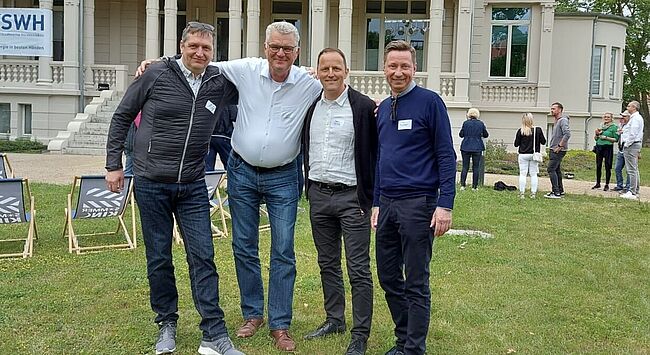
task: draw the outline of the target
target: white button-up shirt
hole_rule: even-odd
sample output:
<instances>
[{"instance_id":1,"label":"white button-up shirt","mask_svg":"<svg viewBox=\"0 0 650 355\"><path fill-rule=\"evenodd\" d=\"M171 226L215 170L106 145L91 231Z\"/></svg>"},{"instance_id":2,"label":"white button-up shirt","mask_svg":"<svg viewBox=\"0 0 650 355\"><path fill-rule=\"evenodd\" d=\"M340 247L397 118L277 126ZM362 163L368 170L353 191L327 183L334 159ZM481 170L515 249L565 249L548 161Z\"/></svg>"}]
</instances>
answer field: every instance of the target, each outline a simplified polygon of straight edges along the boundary
<instances>
[{"instance_id":1,"label":"white button-up shirt","mask_svg":"<svg viewBox=\"0 0 650 355\"><path fill-rule=\"evenodd\" d=\"M621 139L624 143L624 147L628 147L636 142L641 142L643 138L644 124L643 118L639 112L634 112L630 117L628 122L623 128Z\"/></svg>"},{"instance_id":2,"label":"white button-up shirt","mask_svg":"<svg viewBox=\"0 0 650 355\"><path fill-rule=\"evenodd\" d=\"M222 72L239 90L239 109L231 141L233 150L241 156L245 161L254 166L270 168L285 165L297 157L300 147L300 137L306 111L318 95L322 87L319 81L309 75L304 69L293 66L286 80L280 84L271 79L268 61L263 58L245 58L226 62L210 63L218 66Z\"/></svg>"},{"instance_id":3,"label":"white button-up shirt","mask_svg":"<svg viewBox=\"0 0 650 355\"><path fill-rule=\"evenodd\" d=\"M309 179L325 183L340 183L351 186L356 186L356 181L354 151L354 131L352 110L348 98L348 87L336 100L327 100L323 92L320 100L315 107L310 127L309 167Z\"/></svg>"},{"instance_id":4,"label":"white button-up shirt","mask_svg":"<svg viewBox=\"0 0 650 355\"><path fill-rule=\"evenodd\" d=\"M204 72L199 75L195 76L182 62L182 58L175 59L176 60L180 68L193 92L195 97L196 97L202 81Z\"/></svg>"}]
</instances>

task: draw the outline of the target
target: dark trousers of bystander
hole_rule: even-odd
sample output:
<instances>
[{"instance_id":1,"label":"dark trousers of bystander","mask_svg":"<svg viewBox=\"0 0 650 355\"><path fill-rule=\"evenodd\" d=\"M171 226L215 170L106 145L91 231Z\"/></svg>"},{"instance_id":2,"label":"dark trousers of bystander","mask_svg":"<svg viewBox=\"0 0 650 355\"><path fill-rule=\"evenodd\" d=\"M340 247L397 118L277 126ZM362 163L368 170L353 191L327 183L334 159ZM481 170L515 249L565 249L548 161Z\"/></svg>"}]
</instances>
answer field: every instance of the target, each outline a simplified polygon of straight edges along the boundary
<instances>
[{"instance_id":1,"label":"dark trousers of bystander","mask_svg":"<svg viewBox=\"0 0 650 355\"><path fill-rule=\"evenodd\" d=\"M551 149L549 156L549 160L548 164L547 169L552 187L552 192L556 195L564 194L564 190L562 181L562 177L561 164L562 160L566 154L566 151L560 151L556 153Z\"/></svg>"}]
</instances>

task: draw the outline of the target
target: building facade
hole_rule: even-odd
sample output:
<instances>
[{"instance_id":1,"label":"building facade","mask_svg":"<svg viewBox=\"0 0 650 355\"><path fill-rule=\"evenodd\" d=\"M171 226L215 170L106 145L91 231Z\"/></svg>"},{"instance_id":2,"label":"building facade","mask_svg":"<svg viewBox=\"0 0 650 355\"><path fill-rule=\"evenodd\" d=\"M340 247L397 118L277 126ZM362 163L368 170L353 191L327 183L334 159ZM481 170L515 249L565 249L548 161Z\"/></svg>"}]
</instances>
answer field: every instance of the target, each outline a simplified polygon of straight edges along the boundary
<instances>
[{"instance_id":1,"label":"building facade","mask_svg":"<svg viewBox=\"0 0 650 355\"><path fill-rule=\"evenodd\" d=\"M537 126L550 127L549 106L554 101L562 102L571 118L572 137L570 148L586 148L603 112L619 112L622 102L623 62L627 21L620 17L586 14L556 15L554 1L469 0L98 0L0 0L1 7L38 7L53 10L53 57L0 57L0 139L30 138L49 143L61 131L70 131L70 122L84 120L77 115L103 87L120 95L128 85L137 65L142 59L177 54L181 32L188 20L215 24L215 61L262 55L267 23L284 20L295 24L301 35L299 65L314 66L319 51L325 47L338 47L346 53L351 71L349 81L353 87L373 97L385 98L389 91L383 75L383 46L392 39L409 40L417 52L417 82L440 93L448 107L455 139L469 107L477 107L494 140L501 140L511 148L523 112L533 112Z\"/></svg>"}]
</instances>

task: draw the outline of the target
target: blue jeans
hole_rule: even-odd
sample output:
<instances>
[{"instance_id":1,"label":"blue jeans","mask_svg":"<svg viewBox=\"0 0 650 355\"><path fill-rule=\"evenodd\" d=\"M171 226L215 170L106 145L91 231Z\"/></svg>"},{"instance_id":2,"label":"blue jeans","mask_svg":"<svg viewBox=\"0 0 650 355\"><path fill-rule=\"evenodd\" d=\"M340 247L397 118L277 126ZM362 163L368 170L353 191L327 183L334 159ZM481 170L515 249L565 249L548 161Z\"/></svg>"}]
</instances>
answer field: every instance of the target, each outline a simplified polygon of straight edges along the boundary
<instances>
[{"instance_id":1,"label":"blue jeans","mask_svg":"<svg viewBox=\"0 0 650 355\"><path fill-rule=\"evenodd\" d=\"M625 168L625 163L623 151L617 152L615 170L616 180L616 184L619 189L625 189L625 190L629 189L630 179L629 175L626 176L625 185L623 179L623 172Z\"/></svg>"},{"instance_id":2,"label":"blue jeans","mask_svg":"<svg viewBox=\"0 0 650 355\"><path fill-rule=\"evenodd\" d=\"M460 180L461 186L466 187L466 180L469 169L470 161L470 157L472 161L472 188L478 188L480 169L480 164L482 157L482 152L473 152L461 151L462 157L462 168Z\"/></svg>"},{"instance_id":3,"label":"blue jeans","mask_svg":"<svg viewBox=\"0 0 650 355\"><path fill-rule=\"evenodd\" d=\"M296 160L283 166L269 169L259 168L248 164L232 150L228 163L228 193L232 217L233 249L236 270L240 291L241 308L244 319L262 318L264 313L264 293L259 255L259 207L263 200L266 204L271 226L271 253L269 273L268 316L270 330L289 329L292 317L293 292L296 274L294 247L294 231L298 199L298 182Z\"/></svg>"},{"instance_id":4,"label":"blue jeans","mask_svg":"<svg viewBox=\"0 0 650 355\"><path fill-rule=\"evenodd\" d=\"M209 204L206 185L204 180L187 183L160 183L136 175L135 180L135 194L138 202L146 251L147 271L150 289L150 301L152 309L156 314L155 322L176 322L178 318L178 297L172 260L172 232L173 224L172 213L176 216L184 242L189 271L192 294L195 306L201 317L200 327L204 340L211 341L224 336L227 332L223 318L224 314L219 305L219 278L214 261L214 248L211 234L209 214Z\"/></svg>"}]
</instances>

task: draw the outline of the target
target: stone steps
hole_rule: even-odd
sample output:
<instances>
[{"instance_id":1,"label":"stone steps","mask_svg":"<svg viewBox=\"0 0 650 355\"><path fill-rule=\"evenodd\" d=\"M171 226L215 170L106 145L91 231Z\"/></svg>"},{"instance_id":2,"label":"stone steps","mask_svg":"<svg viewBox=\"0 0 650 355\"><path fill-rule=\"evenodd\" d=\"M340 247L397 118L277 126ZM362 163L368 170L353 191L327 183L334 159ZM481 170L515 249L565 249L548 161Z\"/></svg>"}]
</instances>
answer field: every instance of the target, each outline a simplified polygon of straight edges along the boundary
<instances>
[{"instance_id":1,"label":"stone steps","mask_svg":"<svg viewBox=\"0 0 650 355\"><path fill-rule=\"evenodd\" d=\"M105 156L106 152L105 148L93 148L73 147L65 147L63 153L65 154L80 155L84 155Z\"/></svg>"},{"instance_id":2,"label":"stone steps","mask_svg":"<svg viewBox=\"0 0 650 355\"><path fill-rule=\"evenodd\" d=\"M106 102L98 109L96 113L92 114L87 121L82 124L79 129L69 141L66 148L62 149L65 154L98 155L105 155L106 142L111 120L115 110L116 110L123 95L119 95L113 99Z\"/></svg>"}]
</instances>

